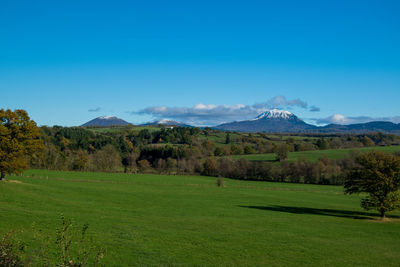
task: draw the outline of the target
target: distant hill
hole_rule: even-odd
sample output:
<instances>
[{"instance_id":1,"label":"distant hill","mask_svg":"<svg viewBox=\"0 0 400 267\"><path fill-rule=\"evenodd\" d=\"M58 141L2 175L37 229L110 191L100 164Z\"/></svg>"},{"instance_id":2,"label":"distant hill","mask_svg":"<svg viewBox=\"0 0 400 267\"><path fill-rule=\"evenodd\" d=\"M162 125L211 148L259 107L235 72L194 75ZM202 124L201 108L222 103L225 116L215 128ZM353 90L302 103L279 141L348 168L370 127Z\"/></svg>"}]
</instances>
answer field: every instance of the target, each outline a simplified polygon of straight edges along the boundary
<instances>
[{"instance_id":1,"label":"distant hill","mask_svg":"<svg viewBox=\"0 0 400 267\"><path fill-rule=\"evenodd\" d=\"M193 126L179 122L171 120L161 119L163 120L159 120L143 124L141 125L144 126L157 126L159 125L170 126L189 127L193 127Z\"/></svg>"},{"instance_id":2,"label":"distant hill","mask_svg":"<svg viewBox=\"0 0 400 267\"><path fill-rule=\"evenodd\" d=\"M387 133L400 134L400 124L396 124L391 122L383 121L374 121L371 122L356 124L345 125L331 124L322 127L318 127L316 131L315 129L313 132L328 133L354 133L377 132L383 132Z\"/></svg>"},{"instance_id":3,"label":"distant hill","mask_svg":"<svg viewBox=\"0 0 400 267\"><path fill-rule=\"evenodd\" d=\"M245 132L303 132L306 130L310 130L315 129L318 127L306 123L290 112L281 110L273 109L265 112L257 116L255 119L251 120L241 121L222 124L212 128L223 130Z\"/></svg>"},{"instance_id":4,"label":"distant hill","mask_svg":"<svg viewBox=\"0 0 400 267\"><path fill-rule=\"evenodd\" d=\"M116 126L123 126L131 124L127 122L126 121L121 119L114 116L103 116L94 119L81 125L82 127L97 126L101 127Z\"/></svg>"}]
</instances>

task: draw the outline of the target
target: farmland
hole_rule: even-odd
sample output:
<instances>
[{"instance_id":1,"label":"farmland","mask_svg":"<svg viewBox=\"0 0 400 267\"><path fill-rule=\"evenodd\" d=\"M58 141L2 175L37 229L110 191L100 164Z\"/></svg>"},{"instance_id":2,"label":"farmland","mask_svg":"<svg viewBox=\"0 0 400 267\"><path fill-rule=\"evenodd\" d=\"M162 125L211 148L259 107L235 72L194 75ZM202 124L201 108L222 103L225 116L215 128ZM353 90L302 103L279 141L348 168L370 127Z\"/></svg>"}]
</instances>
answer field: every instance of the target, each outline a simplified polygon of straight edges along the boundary
<instances>
[{"instance_id":1,"label":"farmland","mask_svg":"<svg viewBox=\"0 0 400 267\"><path fill-rule=\"evenodd\" d=\"M28 250L35 249L31 231L32 225L43 230L43 235L52 236L59 224L61 214L73 220L75 225L89 224L89 233L95 243L99 243L106 251L103 263L108 266L145 265L226 266L238 265L247 266L289 266L295 264L305 266L333 265L338 266L375 266L380 265L397 266L400 260L398 249L400 237L400 212L391 213L389 222L380 222L376 212L364 212L359 206L360 196L343 196L343 187L331 186L242 181L225 179L225 187L216 187L216 178L195 176L172 176L148 174L124 174L30 170L23 177L9 176L6 181L0 183L0 233L3 234L11 229L20 230L20 235L29 241Z\"/></svg>"}]
</instances>

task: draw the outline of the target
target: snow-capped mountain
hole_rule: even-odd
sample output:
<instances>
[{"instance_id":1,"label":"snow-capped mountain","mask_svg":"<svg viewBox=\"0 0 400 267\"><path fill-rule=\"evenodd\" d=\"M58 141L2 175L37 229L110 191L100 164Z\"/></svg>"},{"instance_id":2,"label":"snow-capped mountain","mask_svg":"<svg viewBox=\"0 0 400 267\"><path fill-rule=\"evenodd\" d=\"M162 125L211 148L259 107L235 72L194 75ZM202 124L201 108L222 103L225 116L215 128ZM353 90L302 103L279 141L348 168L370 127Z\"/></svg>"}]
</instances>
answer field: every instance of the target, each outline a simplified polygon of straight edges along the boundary
<instances>
[{"instance_id":1,"label":"snow-capped mountain","mask_svg":"<svg viewBox=\"0 0 400 267\"><path fill-rule=\"evenodd\" d=\"M222 130L236 131L247 132L302 132L306 130L311 130L317 127L306 123L300 119L292 113L288 111L280 110L276 109L272 109L264 112L258 115L255 119L251 120L241 121L222 124L215 127L214 128Z\"/></svg>"},{"instance_id":2,"label":"snow-capped mountain","mask_svg":"<svg viewBox=\"0 0 400 267\"><path fill-rule=\"evenodd\" d=\"M127 122L126 121L121 119L114 116L101 116L83 124L81 126L85 127L92 126L98 126L102 127L113 126L123 126L131 124Z\"/></svg>"},{"instance_id":3,"label":"snow-capped mountain","mask_svg":"<svg viewBox=\"0 0 400 267\"><path fill-rule=\"evenodd\" d=\"M270 109L272 110L268 110L258 115L254 120L265 118L272 119L270 118L281 119L289 119L293 117L297 117L294 114L288 111L275 109Z\"/></svg>"}]
</instances>

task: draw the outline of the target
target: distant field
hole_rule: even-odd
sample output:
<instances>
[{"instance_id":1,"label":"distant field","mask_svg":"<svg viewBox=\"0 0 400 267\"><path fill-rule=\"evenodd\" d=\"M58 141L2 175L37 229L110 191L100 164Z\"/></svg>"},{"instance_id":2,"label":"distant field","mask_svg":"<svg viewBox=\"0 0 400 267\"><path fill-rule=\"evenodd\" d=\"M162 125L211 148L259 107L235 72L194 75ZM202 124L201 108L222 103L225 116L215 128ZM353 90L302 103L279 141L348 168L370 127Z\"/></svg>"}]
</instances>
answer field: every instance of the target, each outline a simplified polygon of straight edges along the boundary
<instances>
[{"instance_id":1,"label":"distant field","mask_svg":"<svg viewBox=\"0 0 400 267\"><path fill-rule=\"evenodd\" d=\"M208 136L202 134L198 137L202 140L209 140L213 142L220 147L228 146L229 148L233 144L242 144L241 138L250 136L248 133L230 133L230 143L228 144L225 143L226 139L226 132L219 132L217 133L213 133ZM293 141L300 142L310 143L314 142L320 138L314 137L302 136L278 134L265 134L262 136L259 134L253 133L255 134L250 134L255 138L256 138L260 141L267 141L271 143L275 143L276 144L281 143L291 138ZM250 144L252 143L247 143Z\"/></svg>"},{"instance_id":2,"label":"distant field","mask_svg":"<svg viewBox=\"0 0 400 267\"><path fill-rule=\"evenodd\" d=\"M49 171L34 170L26 172L25 177L9 176L7 182L0 182L0 235L12 229L24 230L21 235L32 238L30 229L33 223L47 235L54 233L59 224L60 213L72 219L76 225L89 224L89 231L95 242L100 242L107 252L103 262L107 266L235 266L384 266L398 266L400 261L399 243L400 237L400 213L391 213L392 220L384 223L377 220L377 213L360 210L358 196L344 196L342 187L330 186L241 181L225 179L226 188L217 188L215 178L191 176L139 175Z\"/></svg>"},{"instance_id":3,"label":"distant field","mask_svg":"<svg viewBox=\"0 0 400 267\"><path fill-rule=\"evenodd\" d=\"M351 151L359 151L364 152L372 150L377 150L386 152L390 153L391 152L400 151L400 146L388 146L384 147L367 147L356 149L336 149L320 150L310 151L290 152L287 160L292 161L300 159L306 159L312 161L317 161L320 157L325 156L332 159L339 159L348 156ZM237 155L231 156L235 159L245 158L251 161L272 161L276 159L275 153L269 153L267 154L259 154L241 155Z\"/></svg>"}]
</instances>

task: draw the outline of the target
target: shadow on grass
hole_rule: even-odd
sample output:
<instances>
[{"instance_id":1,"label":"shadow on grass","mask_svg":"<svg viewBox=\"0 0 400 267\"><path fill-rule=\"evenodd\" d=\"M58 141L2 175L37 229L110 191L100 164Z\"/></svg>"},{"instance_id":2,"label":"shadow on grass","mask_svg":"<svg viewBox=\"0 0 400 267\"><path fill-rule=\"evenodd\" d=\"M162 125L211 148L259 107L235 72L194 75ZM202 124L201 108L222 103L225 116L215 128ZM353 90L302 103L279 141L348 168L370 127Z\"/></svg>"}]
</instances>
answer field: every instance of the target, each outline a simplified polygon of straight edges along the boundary
<instances>
[{"instance_id":1,"label":"shadow on grass","mask_svg":"<svg viewBox=\"0 0 400 267\"><path fill-rule=\"evenodd\" d=\"M270 211L283 212L297 214L305 214L318 215L338 217L346 218L359 219L379 219L379 215L376 213L367 212L351 211L346 210L326 209L322 209L303 207L282 206L276 205L271 206L240 206L238 207L246 208L262 210ZM400 216L392 215L388 215L387 218L400 218Z\"/></svg>"},{"instance_id":2,"label":"shadow on grass","mask_svg":"<svg viewBox=\"0 0 400 267\"><path fill-rule=\"evenodd\" d=\"M263 159L265 160L261 159L256 159L258 160L250 160L253 162L264 162L275 163L280 161L277 159Z\"/></svg>"}]
</instances>

